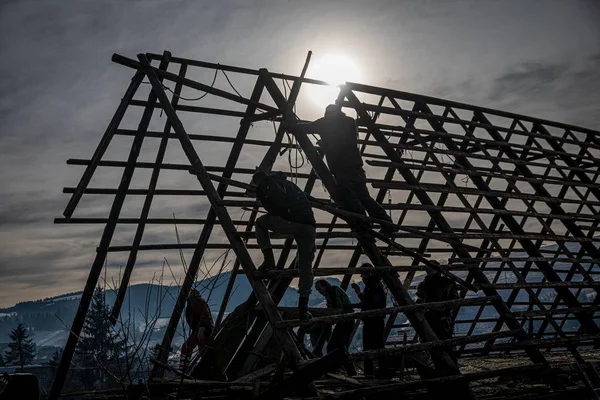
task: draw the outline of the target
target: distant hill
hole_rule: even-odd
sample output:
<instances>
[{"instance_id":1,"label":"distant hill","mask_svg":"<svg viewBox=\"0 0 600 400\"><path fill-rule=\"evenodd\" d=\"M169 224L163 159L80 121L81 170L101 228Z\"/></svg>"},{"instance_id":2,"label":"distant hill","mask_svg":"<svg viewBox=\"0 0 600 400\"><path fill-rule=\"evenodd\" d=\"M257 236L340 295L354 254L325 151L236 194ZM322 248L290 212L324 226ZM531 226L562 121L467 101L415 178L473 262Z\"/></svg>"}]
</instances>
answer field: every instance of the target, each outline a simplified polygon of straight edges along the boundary
<instances>
[{"instance_id":1,"label":"distant hill","mask_svg":"<svg viewBox=\"0 0 600 400\"><path fill-rule=\"evenodd\" d=\"M38 346L62 346L68 335L68 331L78 307L82 292L75 292L41 300L21 302L12 307L0 309L0 343L8 342L8 334L20 321L32 330L32 338ZM129 326L137 331L143 331L148 320L155 320L153 338L159 340L173 310L180 288L175 286L165 286L150 284L138 284L130 286L122 308L121 319L129 321ZM219 311L231 273L226 272L220 275L197 282L195 286L207 299L215 317ZM238 275L226 311L231 312L240 304L246 301L251 291L251 287L244 275ZM279 306L297 306L298 294L294 288L288 288ZM322 297L313 289L309 303L311 307L325 306ZM112 306L116 297L114 291L106 291L107 304ZM348 293L354 302L358 302L358 298L350 289ZM339 285L340 281L335 278L327 278L332 284Z\"/></svg>"},{"instance_id":2,"label":"distant hill","mask_svg":"<svg viewBox=\"0 0 600 400\"><path fill-rule=\"evenodd\" d=\"M0 345L8 341L8 334L20 321L33 330L33 338L38 347L51 346L62 346L66 340L68 331L78 306L81 292L74 292L46 299L19 303L12 307L0 309ZM138 332L145 330L147 319L156 319L150 345L161 340L179 292L179 287L147 284L131 285L128 290L122 310L122 318L128 322L128 326ZM231 273L226 273L197 282L196 286L208 300L212 311L216 315L222 302ZM244 275L239 275L236 279L233 292L225 312L230 312L247 299L251 291L250 286ZM282 306L297 306L298 294L294 288L288 288L280 304ZM462 308L458 319L469 320L476 316L479 306ZM312 307L325 307L323 297L313 290L308 304ZM515 275L507 269L498 278L497 283L511 283L516 281ZM590 301L595 295L594 289L584 289L579 295L580 301ZM553 289L543 289L539 296L545 301L551 301L556 297ZM480 318L497 318L497 313L493 307L486 307ZM486 332L493 326L494 322L478 323L475 333ZM540 282L544 276L538 272L527 275L527 282ZM516 299L520 302L529 302L529 295L522 289ZM115 299L115 292L107 291L107 304L112 305ZM579 243L568 243L567 247L575 254L579 251ZM600 271L600 266L587 264L582 260L583 268ZM566 325L566 330L577 329L578 322L570 321ZM468 328L469 324L459 324L456 328L456 332L465 332ZM347 292L352 302L359 302L354 292L351 288ZM484 272L491 282L496 278L496 272ZM571 264L557 263L555 267L559 269L568 269ZM336 286L340 284L339 279L330 277L326 279ZM476 293L468 292L469 297L484 296L483 291ZM405 315L400 315L395 323L401 323L406 321ZM510 290L504 290L499 293L507 300ZM413 280L414 287L423 279L422 275ZM513 310L527 309L527 305L511 307ZM488 268L498 267L501 263L487 263ZM525 253L513 253L512 257L526 257ZM525 262L515 262L516 267L521 269ZM557 246L543 248L549 251L556 250ZM566 278L566 273L558 273L562 280ZM464 279L467 275L467 271L458 274ZM176 335L175 346L181 339L180 335ZM388 295L388 306L391 306L391 297ZM209 296L210 287L214 288Z\"/></svg>"}]
</instances>

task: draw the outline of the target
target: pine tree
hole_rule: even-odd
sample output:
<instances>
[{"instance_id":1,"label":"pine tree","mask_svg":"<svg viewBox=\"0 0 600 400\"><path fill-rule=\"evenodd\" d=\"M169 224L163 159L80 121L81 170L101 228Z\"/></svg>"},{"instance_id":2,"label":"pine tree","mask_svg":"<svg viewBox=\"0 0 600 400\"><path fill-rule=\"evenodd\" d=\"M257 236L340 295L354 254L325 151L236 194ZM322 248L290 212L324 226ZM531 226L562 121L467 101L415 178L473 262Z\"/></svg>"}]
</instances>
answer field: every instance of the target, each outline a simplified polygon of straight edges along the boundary
<instances>
[{"instance_id":1,"label":"pine tree","mask_svg":"<svg viewBox=\"0 0 600 400\"><path fill-rule=\"evenodd\" d=\"M0 352L0 367L1 367L5 366L5 362L4 359L3 354L4 353Z\"/></svg>"},{"instance_id":2,"label":"pine tree","mask_svg":"<svg viewBox=\"0 0 600 400\"><path fill-rule=\"evenodd\" d=\"M62 347L61 349L58 349L53 353L51 358L48 363L51 368L52 366L53 370L57 369L61 359L63 351Z\"/></svg>"},{"instance_id":3,"label":"pine tree","mask_svg":"<svg viewBox=\"0 0 600 400\"><path fill-rule=\"evenodd\" d=\"M18 363L23 370L24 365L31 363L35 355L35 346L29 336L26 328L21 322L9 335L11 341L9 344L9 350L6 354L6 362L10 364Z\"/></svg>"},{"instance_id":4,"label":"pine tree","mask_svg":"<svg viewBox=\"0 0 600 400\"><path fill-rule=\"evenodd\" d=\"M120 337L119 333L114 331L111 326L109 320L110 312L106 304L104 294L101 288L98 288L94 294L91 306L86 319L80 339L77 351L77 361L79 365L85 369L85 373L81 377L87 387L102 388L106 386L107 374L103 373L108 370L112 373L119 371L118 364L122 359L125 349L125 341Z\"/></svg>"}]
</instances>

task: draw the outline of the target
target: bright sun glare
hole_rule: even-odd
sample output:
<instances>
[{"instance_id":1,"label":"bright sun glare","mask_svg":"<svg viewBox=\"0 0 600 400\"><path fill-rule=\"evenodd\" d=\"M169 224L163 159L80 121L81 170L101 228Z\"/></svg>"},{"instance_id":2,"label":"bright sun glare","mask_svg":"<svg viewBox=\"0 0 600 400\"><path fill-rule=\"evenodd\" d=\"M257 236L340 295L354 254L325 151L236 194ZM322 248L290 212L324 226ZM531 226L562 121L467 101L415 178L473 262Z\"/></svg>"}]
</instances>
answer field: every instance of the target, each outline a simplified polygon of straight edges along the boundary
<instances>
[{"instance_id":1,"label":"bright sun glare","mask_svg":"<svg viewBox=\"0 0 600 400\"><path fill-rule=\"evenodd\" d=\"M347 82L358 82L360 79L360 71L352 60L345 55L337 54L330 54L317 59L311 62L309 76L312 78L325 81L332 85L331 87L323 87L315 85L310 85L307 91L310 98L316 105L323 108L327 105L334 102L339 92L338 86Z\"/></svg>"}]
</instances>

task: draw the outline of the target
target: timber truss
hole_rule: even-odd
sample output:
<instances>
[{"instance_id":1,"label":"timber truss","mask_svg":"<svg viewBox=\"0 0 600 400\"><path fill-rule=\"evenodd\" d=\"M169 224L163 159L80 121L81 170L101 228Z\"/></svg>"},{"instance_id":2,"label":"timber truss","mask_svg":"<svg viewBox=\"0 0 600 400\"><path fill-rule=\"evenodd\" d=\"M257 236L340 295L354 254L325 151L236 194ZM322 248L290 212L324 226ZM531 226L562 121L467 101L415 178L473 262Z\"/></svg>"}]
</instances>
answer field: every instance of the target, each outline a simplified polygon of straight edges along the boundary
<instances>
[{"instance_id":1,"label":"timber truss","mask_svg":"<svg viewBox=\"0 0 600 400\"><path fill-rule=\"evenodd\" d=\"M299 119L294 112L298 96L309 87L328 84L305 77L311 54L299 76L177 58L166 52L162 54L139 54L136 60L114 54L113 61L134 71L133 78L91 159L70 159L68 164L86 166L78 186L64 189L72 196L59 223L100 224L105 226L51 393L52 400L59 395L108 252L128 253L112 313L113 323L117 319L138 257L143 252L189 249L194 251L156 361L155 377L165 365L188 293L195 280L203 258L212 250L230 249L236 257L218 316L211 357L204 357L192 374L200 375L209 359L213 373L239 383L262 378L275 370L261 353L280 359L280 378L254 392L259 398L311 397L357 397L415 391L425 388L431 393L450 384L464 398L477 398L469 382L507 374L505 368L475 374L462 373L445 349L453 344L461 360L512 351L529 357L531 364L515 373L541 372L550 391L565 390L547 361L548 350L567 349L579 366L585 363L580 348L600 345L598 280L600 255L596 233L600 219L600 133L589 129L394 90L353 83L341 85L336 101L349 114L356 114L360 134L359 143L375 198L389 211L400 231L390 240L380 237L373 243L353 236L350 225L360 217L335 208L336 186L314 138L302 134L288 135L284 126ZM256 270L257 248L253 228L260 207L248 190L251 175L258 164L265 170L289 170L288 157L306 156L306 165L285 172L310 194L317 216L317 252L314 264L315 276L343 276L341 287L346 290L354 274L360 273L359 261L368 259L380 271L395 306L372 312L387 315L387 349L317 357L298 341L294 328L322 321L333 323L363 314L321 316L319 308L313 310L314 319L306 323L296 320L292 309L277 306L296 274L292 239L275 240L275 249L280 251L276 270L260 275ZM367 384L352 378L337 377L354 388L325 393L314 383L349 358L356 361L385 356L390 358L427 353L436 372L410 382L399 380ZM205 215L176 221L199 229L197 243L142 243L148 227L174 223L172 219L150 216L153 201L176 197L210 205ZM439 259L448 260L447 270L462 285L461 300L432 304L415 304L411 295L424 267ZM460 307L454 339L440 341L423 317L423 312L434 307ZM73 216L84 195L102 195L113 202L107 218ZM226 316L225 310L237 276L244 274L253 289L247 301ZM232 131L223 130L217 135L193 132L185 126L196 117L229 120ZM106 168L120 168L123 174L116 188L89 187L95 174ZM200 182L198 187L159 188L160 175L178 173ZM199 70L224 74L234 92L190 78ZM108 146L118 138L129 141L126 160L107 159ZM131 245L113 245L114 233L123 225L136 226ZM143 199L138 218L126 218L121 215L126 200ZM132 108L142 111L135 130L125 127L125 114ZM144 188L130 187L135 171L150 173L149 182ZM189 103L189 93L203 93L214 108ZM401 342L395 334L404 315L409 329ZM179 163L165 162L166 155L174 146L180 152ZM159 139L157 150L145 161L147 142ZM228 145L228 154L215 158L215 145ZM245 88L249 95L239 94L226 73ZM269 133L256 128L271 123L275 129ZM204 164L206 157L225 161Z\"/></svg>"}]
</instances>

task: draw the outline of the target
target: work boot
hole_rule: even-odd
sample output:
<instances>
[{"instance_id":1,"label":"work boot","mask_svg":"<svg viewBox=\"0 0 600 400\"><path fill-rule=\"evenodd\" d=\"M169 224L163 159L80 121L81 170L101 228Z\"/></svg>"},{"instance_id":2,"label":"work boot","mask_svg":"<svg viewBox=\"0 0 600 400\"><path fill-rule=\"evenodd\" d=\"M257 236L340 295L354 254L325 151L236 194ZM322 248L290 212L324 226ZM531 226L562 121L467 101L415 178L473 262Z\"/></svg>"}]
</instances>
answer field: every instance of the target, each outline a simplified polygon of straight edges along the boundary
<instances>
[{"instance_id":1,"label":"work boot","mask_svg":"<svg viewBox=\"0 0 600 400\"><path fill-rule=\"evenodd\" d=\"M309 298L307 297L300 297L299 300L298 304L299 318L300 321L305 321L311 318L312 317L310 313L308 311L308 304Z\"/></svg>"},{"instance_id":2,"label":"work boot","mask_svg":"<svg viewBox=\"0 0 600 400\"><path fill-rule=\"evenodd\" d=\"M187 369L189 366L190 360L190 356L184 356L182 355L180 359L180 364L179 369L184 373L186 373Z\"/></svg>"},{"instance_id":3,"label":"work boot","mask_svg":"<svg viewBox=\"0 0 600 400\"><path fill-rule=\"evenodd\" d=\"M261 249L262 253L263 253L264 259L263 263L259 266L258 270L261 272L264 272L275 268L275 262L274 257L273 250L270 246L269 248Z\"/></svg>"}]
</instances>

